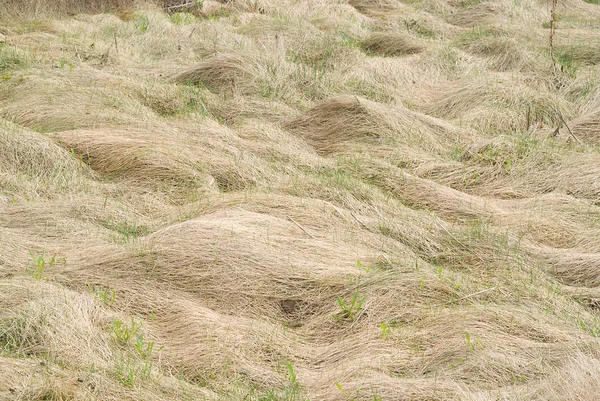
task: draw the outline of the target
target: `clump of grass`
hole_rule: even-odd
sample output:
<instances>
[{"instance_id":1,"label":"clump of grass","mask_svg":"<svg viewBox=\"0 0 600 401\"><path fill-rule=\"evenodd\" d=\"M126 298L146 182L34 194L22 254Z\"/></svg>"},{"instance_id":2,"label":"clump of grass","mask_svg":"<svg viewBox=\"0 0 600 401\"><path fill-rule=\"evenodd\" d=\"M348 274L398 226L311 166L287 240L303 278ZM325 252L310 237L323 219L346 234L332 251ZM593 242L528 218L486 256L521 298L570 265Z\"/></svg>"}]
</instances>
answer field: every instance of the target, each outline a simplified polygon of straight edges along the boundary
<instances>
[{"instance_id":1,"label":"clump of grass","mask_svg":"<svg viewBox=\"0 0 600 401\"><path fill-rule=\"evenodd\" d=\"M141 362L134 358L129 359L125 357L122 357L116 361L114 366L115 372L118 382L122 384L123 386L131 388L135 386L142 380L149 378L152 370L152 364L148 361Z\"/></svg>"},{"instance_id":2,"label":"clump of grass","mask_svg":"<svg viewBox=\"0 0 600 401\"><path fill-rule=\"evenodd\" d=\"M112 331L118 343L123 347L125 352L115 361L115 373L119 382L126 387L133 387L141 381L149 378L153 369L153 360L163 347L156 347L155 341L146 341L143 333L141 333L142 321L137 322L132 318L130 326L118 318L113 321ZM135 337L133 348L136 352L132 355L127 353L127 347Z\"/></svg>"},{"instance_id":3,"label":"clump of grass","mask_svg":"<svg viewBox=\"0 0 600 401\"><path fill-rule=\"evenodd\" d=\"M48 258L46 256L46 251L44 249L37 257L30 250L30 256L32 257L32 261L31 265L27 268L27 273L31 275L34 279L38 280L42 279L46 268L51 268L57 263L61 262L66 264L66 258L58 258L56 254L54 254Z\"/></svg>"},{"instance_id":4,"label":"clump of grass","mask_svg":"<svg viewBox=\"0 0 600 401\"><path fill-rule=\"evenodd\" d=\"M147 15L140 15L136 17L134 24L135 28L139 30L141 33L145 33L148 29L150 26L150 21Z\"/></svg>"},{"instance_id":5,"label":"clump of grass","mask_svg":"<svg viewBox=\"0 0 600 401\"><path fill-rule=\"evenodd\" d=\"M339 313L334 315L335 319L339 321L348 321L352 322L356 320L362 311L363 309L363 305L367 297L361 297L358 291L353 294L353 295L351 300L347 302L341 298L337 298L337 302L341 310Z\"/></svg>"},{"instance_id":6,"label":"clump of grass","mask_svg":"<svg viewBox=\"0 0 600 401\"><path fill-rule=\"evenodd\" d=\"M195 67L181 73L175 77L175 81L182 84L190 84L205 87L213 91L228 91L243 90L255 80L255 72L251 69L252 65L245 59L237 54L220 54L200 63Z\"/></svg>"},{"instance_id":7,"label":"clump of grass","mask_svg":"<svg viewBox=\"0 0 600 401\"><path fill-rule=\"evenodd\" d=\"M5 0L0 3L0 18L7 19L15 18L29 20L41 20L48 18L62 17L82 13L96 13L101 12L116 11L120 9L132 7L136 0L99 0L82 2L78 0L24 0L17 3L9 0Z\"/></svg>"},{"instance_id":8,"label":"clump of grass","mask_svg":"<svg viewBox=\"0 0 600 401\"><path fill-rule=\"evenodd\" d=\"M6 79L10 78L10 73L16 71L24 69L30 66L32 61L30 57L22 51L16 48L0 42L0 72L3 76L2 78Z\"/></svg>"},{"instance_id":9,"label":"clump of grass","mask_svg":"<svg viewBox=\"0 0 600 401\"><path fill-rule=\"evenodd\" d=\"M125 220L119 222L115 224L106 223L105 226L115 232L115 234L111 236L114 242L124 244L134 241L140 237L148 234L149 232L148 227L141 225L136 222L130 222Z\"/></svg>"},{"instance_id":10,"label":"clump of grass","mask_svg":"<svg viewBox=\"0 0 600 401\"><path fill-rule=\"evenodd\" d=\"M425 48L415 40L406 35L392 32L380 32L372 34L361 42L361 47L369 54L388 56L392 57L397 56L408 55L422 52Z\"/></svg>"},{"instance_id":11,"label":"clump of grass","mask_svg":"<svg viewBox=\"0 0 600 401\"><path fill-rule=\"evenodd\" d=\"M159 352L165 347L157 347L155 350L155 345L156 345L154 341L145 341L143 334L139 334L134 344L136 350L140 356L147 360L148 360L153 356L155 352Z\"/></svg>"},{"instance_id":12,"label":"clump of grass","mask_svg":"<svg viewBox=\"0 0 600 401\"><path fill-rule=\"evenodd\" d=\"M503 71L513 69L530 67L534 61L524 52L519 44L516 40L504 37L494 30L478 30L472 31L478 34L471 33L462 35L456 42L459 47L473 54L486 57L489 61L492 68Z\"/></svg>"},{"instance_id":13,"label":"clump of grass","mask_svg":"<svg viewBox=\"0 0 600 401\"><path fill-rule=\"evenodd\" d=\"M88 288L90 292L100 299L105 306L112 306L114 303L116 298L116 294L115 290L108 287L104 288L100 286L93 286L88 283Z\"/></svg>"},{"instance_id":14,"label":"clump of grass","mask_svg":"<svg viewBox=\"0 0 600 401\"><path fill-rule=\"evenodd\" d=\"M196 18L193 13L187 12L188 11L184 11L182 12L177 12L169 14L169 19L173 24L180 25L188 25L192 24L196 22Z\"/></svg>"},{"instance_id":15,"label":"clump of grass","mask_svg":"<svg viewBox=\"0 0 600 401\"><path fill-rule=\"evenodd\" d=\"M390 324L387 322L383 322L380 324L381 332L381 338L385 340L386 339L392 334Z\"/></svg>"},{"instance_id":16,"label":"clump of grass","mask_svg":"<svg viewBox=\"0 0 600 401\"><path fill-rule=\"evenodd\" d=\"M600 132L600 109L598 109L585 114L579 117L572 122L572 129L575 135L582 138L591 143L600 143L600 135L597 134Z\"/></svg>"},{"instance_id":17,"label":"clump of grass","mask_svg":"<svg viewBox=\"0 0 600 401\"><path fill-rule=\"evenodd\" d=\"M425 20L418 18L408 18L403 21L405 27L409 32L413 32L416 36L424 38L435 38L437 35L435 31L426 18Z\"/></svg>"},{"instance_id":18,"label":"clump of grass","mask_svg":"<svg viewBox=\"0 0 600 401\"><path fill-rule=\"evenodd\" d=\"M286 386L283 391L274 389L268 390L266 392L262 392L253 390L244 397L251 401L310 401L310 399L303 396L302 388L298 380L293 365L288 362L285 365L287 380Z\"/></svg>"},{"instance_id":19,"label":"clump of grass","mask_svg":"<svg viewBox=\"0 0 600 401\"><path fill-rule=\"evenodd\" d=\"M374 13L376 14L382 12L395 10L400 7L399 2L392 0L350 0L349 3L351 5L361 12L369 14L370 13Z\"/></svg>"},{"instance_id":20,"label":"clump of grass","mask_svg":"<svg viewBox=\"0 0 600 401\"><path fill-rule=\"evenodd\" d=\"M26 332L27 328L27 316L22 313L10 320L1 322L0 325L0 352L7 352L13 354L18 353L20 349L27 345L27 336Z\"/></svg>"},{"instance_id":21,"label":"clump of grass","mask_svg":"<svg viewBox=\"0 0 600 401\"><path fill-rule=\"evenodd\" d=\"M500 37L505 36L506 32L496 27L478 26L479 27L474 27L465 32L461 34L455 39L458 44L467 44L472 41L476 41L483 38Z\"/></svg>"},{"instance_id":22,"label":"clump of grass","mask_svg":"<svg viewBox=\"0 0 600 401\"><path fill-rule=\"evenodd\" d=\"M203 89L195 85L176 85L150 82L137 89L136 92L142 104L148 107L161 116L168 117L184 116L195 112L201 115L205 115Z\"/></svg>"},{"instance_id":23,"label":"clump of grass","mask_svg":"<svg viewBox=\"0 0 600 401\"><path fill-rule=\"evenodd\" d=\"M555 53L558 63L566 69L572 72L576 72L578 68L585 66L596 65L600 64L600 44L596 45L584 43L578 43L580 44L563 45L555 46Z\"/></svg>"},{"instance_id":24,"label":"clump of grass","mask_svg":"<svg viewBox=\"0 0 600 401\"><path fill-rule=\"evenodd\" d=\"M452 24L462 27L472 27L489 25L495 22L503 16L501 4L493 2L483 1L485 2L477 2L469 6L462 8L447 16L447 21Z\"/></svg>"},{"instance_id":25,"label":"clump of grass","mask_svg":"<svg viewBox=\"0 0 600 401\"><path fill-rule=\"evenodd\" d=\"M294 48L288 50L287 55L288 59L295 63L303 66L317 73L324 73L334 68L338 63L351 55L356 49L352 46L348 46L348 44L354 44L354 41L349 41L347 36L339 34L326 34L310 40Z\"/></svg>"},{"instance_id":26,"label":"clump of grass","mask_svg":"<svg viewBox=\"0 0 600 401\"><path fill-rule=\"evenodd\" d=\"M118 344L123 345L127 345L134 338L138 336L142 327L142 322L137 320L137 323L133 317L130 324L127 323L119 319L114 319L112 323L112 332Z\"/></svg>"},{"instance_id":27,"label":"clump of grass","mask_svg":"<svg viewBox=\"0 0 600 401\"><path fill-rule=\"evenodd\" d=\"M307 139L318 151L325 154L334 152L352 140L361 140L374 142L379 138L391 135L393 129L392 121L387 119L385 113L381 113L377 105L356 97L344 96L326 100L286 124L292 132L296 132Z\"/></svg>"},{"instance_id":28,"label":"clump of grass","mask_svg":"<svg viewBox=\"0 0 600 401\"><path fill-rule=\"evenodd\" d=\"M351 77L346 83L347 87L353 92L360 96L377 102L384 103L392 102L394 100L394 96L384 84L373 80L371 77Z\"/></svg>"}]
</instances>

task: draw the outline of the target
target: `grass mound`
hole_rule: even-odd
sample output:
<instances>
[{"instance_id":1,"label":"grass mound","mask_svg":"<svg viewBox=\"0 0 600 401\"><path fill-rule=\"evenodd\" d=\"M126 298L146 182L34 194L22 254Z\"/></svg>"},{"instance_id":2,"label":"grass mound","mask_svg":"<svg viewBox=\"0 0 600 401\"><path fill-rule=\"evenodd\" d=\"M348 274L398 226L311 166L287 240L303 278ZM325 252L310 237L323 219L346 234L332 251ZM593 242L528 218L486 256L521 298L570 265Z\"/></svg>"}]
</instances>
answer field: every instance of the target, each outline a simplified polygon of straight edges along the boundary
<instances>
[{"instance_id":1,"label":"grass mound","mask_svg":"<svg viewBox=\"0 0 600 401\"><path fill-rule=\"evenodd\" d=\"M503 16L503 4L501 3L490 1L484 1L482 2L476 1L474 5L461 8L450 14L447 18L448 22L454 25L467 28L484 25L492 25L499 22Z\"/></svg>"},{"instance_id":2,"label":"grass mound","mask_svg":"<svg viewBox=\"0 0 600 401\"><path fill-rule=\"evenodd\" d=\"M570 104L560 97L555 95L545 79L529 81L518 81L518 76L496 75L493 80L487 80L481 81L476 79L452 84L445 90L433 95L431 103L425 106L425 110L434 115L449 118L460 118L467 121L472 121L474 126L498 132L504 132L520 130L526 130L533 125L558 127L560 119L558 112L567 117L572 113Z\"/></svg>"},{"instance_id":3,"label":"grass mound","mask_svg":"<svg viewBox=\"0 0 600 401\"><path fill-rule=\"evenodd\" d=\"M396 0L352 0L348 3L362 13L368 14L382 12L387 12L395 10L401 8L401 2Z\"/></svg>"},{"instance_id":4,"label":"grass mound","mask_svg":"<svg viewBox=\"0 0 600 401\"><path fill-rule=\"evenodd\" d=\"M600 140L600 110L595 112L591 112L588 114L584 115L573 121L572 126L573 131L578 135L576 136L583 138L588 141L594 143L598 143Z\"/></svg>"},{"instance_id":5,"label":"grass mound","mask_svg":"<svg viewBox=\"0 0 600 401\"><path fill-rule=\"evenodd\" d=\"M361 47L366 51L370 53L386 56L398 56L422 52L425 49L414 40L407 36L391 33L375 33L370 36L361 42Z\"/></svg>"},{"instance_id":6,"label":"grass mound","mask_svg":"<svg viewBox=\"0 0 600 401\"><path fill-rule=\"evenodd\" d=\"M174 79L180 83L187 84L202 85L212 90L219 90L222 88L244 88L251 84L255 75L249 67L248 62L238 55L234 54L228 54L224 55L219 55L212 58L189 70L183 72Z\"/></svg>"},{"instance_id":7,"label":"grass mound","mask_svg":"<svg viewBox=\"0 0 600 401\"><path fill-rule=\"evenodd\" d=\"M432 150L440 141L449 140L461 135L454 127L444 122L401 107L394 108L384 107L377 103L359 97L342 96L326 100L294 119L286 123L285 128L306 139L318 152L326 154L350 148L357 143L365 143L373 146L382 145L397 144L402 148L402 143L409 144L414 148L420 146L426 147Z\"/></svg>"},{"instance_id":8,"label":"grass mound","mask_svg":"<svg viewBox=\"0 0 600 401\"><path fill-rule=\"evenodd\" d=\"M203 180L201 169L194 168L194 159L186 158L176 142L166 138L159 142L152 141L152 136L139 132L117 132L105 130L96 130L94 131L73 131L60 133L57 141L66 149L70 149L74 156L107 178L123 177L137 181L148 179L152 176L152 181L158 181L174 187L197 184Z\"/></svg>"},{"instance_id":9,"label":"grass mound","mask_svg":"<svg viewBox=\"0 0 600 401\"><path fill-rule=\"evenodd\" d=\"M495 70L504 71L526 69L535 69L535 62L532 56L523 51L516 40L507 38L489 36L485 36L478 39L467 36L460 40L460 47L466 51L473 54L484 57L490 62L490 67Z\"/></svg>"},{"instance_id":10,"label":"grass mound","mask_svg":"<svg viewBox=\"0 0 600 401\"><path fill-rule=\"evenodd\" d=\"M8 197L14 194L27 197L42 196L51 196L55 193L71 188L81 179L82 173L85 169L81 167L72 155L58 146L48 138L30 131L6 120L0 120L0 180L3 184L0 188L0 194Z\"/></svg>"}]
</instances>

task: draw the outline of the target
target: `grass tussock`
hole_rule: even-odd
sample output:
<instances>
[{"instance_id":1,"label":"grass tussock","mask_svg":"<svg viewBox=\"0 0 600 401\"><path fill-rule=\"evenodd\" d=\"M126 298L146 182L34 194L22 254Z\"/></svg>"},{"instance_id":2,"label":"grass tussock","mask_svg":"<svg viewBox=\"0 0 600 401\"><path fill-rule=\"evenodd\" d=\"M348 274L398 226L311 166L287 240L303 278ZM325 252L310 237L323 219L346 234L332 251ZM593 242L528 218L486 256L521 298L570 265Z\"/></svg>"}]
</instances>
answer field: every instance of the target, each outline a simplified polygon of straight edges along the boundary
<instances>
[{"instance_id":1,"label":"grass tussock","mask_svg":"<svg viewBox=\"0 0 600 401\"><path fill-rule=\"evenodd\" d=\"M232 54L216 56L189 70L183 72L174 79L178 82L185 84L201 85L213 90L218 90L223 87L236 88L246 86L254 77L246 61L238 55Z\"/></svg>"},{"instance_id":2,"label":"grass tussock","mask_svg":"<svg viewBox=\"0 0 600 401\"><path fill-rule=\"evenodd\" d=\"M503 16L503 4L499 2L487 1L476 1L474 5L460 8L453 12L447 17L447 21L451 24L462 27L467 28L478 26L492 25L498 22Z\"/></svg>"},{"instance_id":3,"label":"grass tussock","mask_svg":"<svg viewBox=\"0 0 600 401\"><path fill-rule=\"evenodd\" d=\"M366 39L361 42L361 47L369 53L386 56L398 56L419 53L425 49L420 45L416 41L404 35L400 35L392 33L374 33Z\"/></svg>"},{"instance_id":4,"label":"grass tussock","mask_svg":"<svg viewBox=\"0 0 600 401\"><path fill-rule=\"evenodd\" d=\"M544 80L525 82L520 82L505 75L497 75L491 80L466 80L463 84L457 83L452 84L448 89L432 96L433 102L425 106L425 110L435 115L474 121L473 125L497 132L524 130L534 125L543 126L558 126L559 122L558 112L567 116L571 113L570 104L560 97L555 95Z\"/></svg>"},{"instance_id":5,"label":"grass tussock","mask_svg":"<svg viewBox=\"0 0 600 401\"><path fill-rule=\"evenodd\" d=\"M400 1L394 0L352 0L348 3L355 8L360 12L368 15L371 14L383 13L393 11L399 9L402 5Z\"/></svg>"},{"instance_id":6,"label":"grass tussock","mask_svg":"<svg viewBox=\"0 0 600 401\"><path fill-rule=\"evenodd\" d=\"M600 111L595 112L591 112L585 115L581 116L577 119L572 122L572 128L577 135L579 137L583 138L592 143L598 143L600 140Z\"/></svg>"},{"instance_id":7,"label":"grass tussock","mask_svg":"<svg viewBox=\"0 0 600 401\"><path fill-rule=\"evenodd\" d=\"M442 121L414 112L402 107L393 108L383 107L379 104L356 96L341 96L323 101L298 117L286 123L286 128L306 139L318 152L326 154L349 148L358 143L369 144L373 146L389 146L394 143L401 147L410 144L413 148L424 147L432 150L439 142L460 135L451 125L446 124Z\"/></svg>"},{"instance_id":8,"label":"grass tussock","mask_svg":"<svg viewBox=\"0 0 600 401\"><path fill-rule=\"evenodd\" d=\"M491 69L502 71L529 69L535 69L535 62L534 58L521 48L516 40L503 37L485 36L478 38L474 38L471 36L465 35L459 42L459 46L466 51L475 55L483 57L489 61Z\"/></svg>"},{"instance_id":9,"label":"grass tussock","mask_svg":"<svg viewBox=\"0 0 600 401\"><path fill-rule=\"evenodd\" d=\"M72 0L60 0L56 1L48 0L25 0L16 4L9 0L3 0L0 4L0 17L4 18L15 17L22 19L36 19L49 17L72 16L82 13L95 13L111 11L117 12L126 19L130 9L137 4L144 3L143 1L133 0L88 0L84 1ZM167 9L172 8L177 10L190 11L196 10L199 4L194 4L185 0L159 0L154 3L158 6ZM151 2L144 2L148 4Z\"/></svg>"},{"instance_id":10,"label":"grass tussock","mask_svg":"<svg viewBox=\"0 0 600 401\"><path fill-rule=\"evenodd\" d=\"M185 2L134 3L129 1L0 1L0 142L0 399L47 400L248 400L252 401L359 400L586 400L599 392L600 219L599 97L597 48L599 6L577 0L559 1L553 60L548 47L549 6L536 1L297 1L206 1L164 11Z\"/></svg>"}]
</instances>

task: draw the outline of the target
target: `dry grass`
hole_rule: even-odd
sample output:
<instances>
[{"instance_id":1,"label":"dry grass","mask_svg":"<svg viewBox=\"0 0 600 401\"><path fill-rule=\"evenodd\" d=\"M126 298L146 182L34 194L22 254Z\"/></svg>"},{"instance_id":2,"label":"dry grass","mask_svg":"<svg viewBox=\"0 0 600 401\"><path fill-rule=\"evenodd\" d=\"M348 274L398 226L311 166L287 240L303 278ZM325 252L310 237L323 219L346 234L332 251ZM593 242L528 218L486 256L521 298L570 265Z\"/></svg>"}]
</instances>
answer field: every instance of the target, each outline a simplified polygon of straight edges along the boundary
<instances>
[{"instance_id":1,"label":"dry grass","mask_svg":"<svg viewBox=\"0 0 600 401\"><path fill-rule=\"evenodd\" d=\"M382 32L380 33L375 33L371 35L361 43L361 47L372 54L378 54L386 56L398 56L422 52L425 48L414 40L403 35Z\"/></svg>"},{"instance_id":2,"label":"dry grass","mask_svg":"<svg viewBox=\"0 0 600 401\"><path fill-rule=\"evenodd\" d=\"M577 0L559 1L555 72L548 48L548 2L496 0L336 1L206 0L184 12L167 14L160 8L181 2L140 3L131 1L0 1L0 109L0 400L233 400L274 401L335 400L594 400L600 391L600 273L600 154L600 86L597 53L600 7Z\"/></svg>"}]
</instances>

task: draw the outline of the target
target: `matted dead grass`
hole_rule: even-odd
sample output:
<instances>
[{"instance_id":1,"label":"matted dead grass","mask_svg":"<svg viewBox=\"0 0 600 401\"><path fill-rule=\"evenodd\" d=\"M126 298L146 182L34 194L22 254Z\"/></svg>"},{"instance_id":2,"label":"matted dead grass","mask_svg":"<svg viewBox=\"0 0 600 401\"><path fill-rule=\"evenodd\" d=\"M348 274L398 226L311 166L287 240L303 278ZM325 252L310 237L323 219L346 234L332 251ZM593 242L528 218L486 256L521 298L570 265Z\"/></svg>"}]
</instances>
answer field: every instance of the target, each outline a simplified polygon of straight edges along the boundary
<instances>
[{"instance_id":1,"label":"matted dead grass","mask_svg":"<svg viewBox=\"0 0 600 401\"><path fill-rule=\"evenodd\" d=\"M361 47L368 52L385 56L398 56L423 52L425 48L415 40L405 35L383 32L373 34L361 42Z\"/></svg>"},{"instance_id":2,"label":"matted dead grass","mask_svg":"<svg viewBox=\"0 0 600 401\"><path fill-rule=\"evenodd\" d=\"M548 52L549 1L391 0L316 1L209 1L166 14L160 7L179 3L144 4L122 1L17 3L0 0L0 109L0 400L223 400L284 401L327 400L594 400L600 389L600 274L600 157L598 153L600 80L596 55L599 7L579 0L559 1L554 63Z\"/></svg>"}]
</instances>

